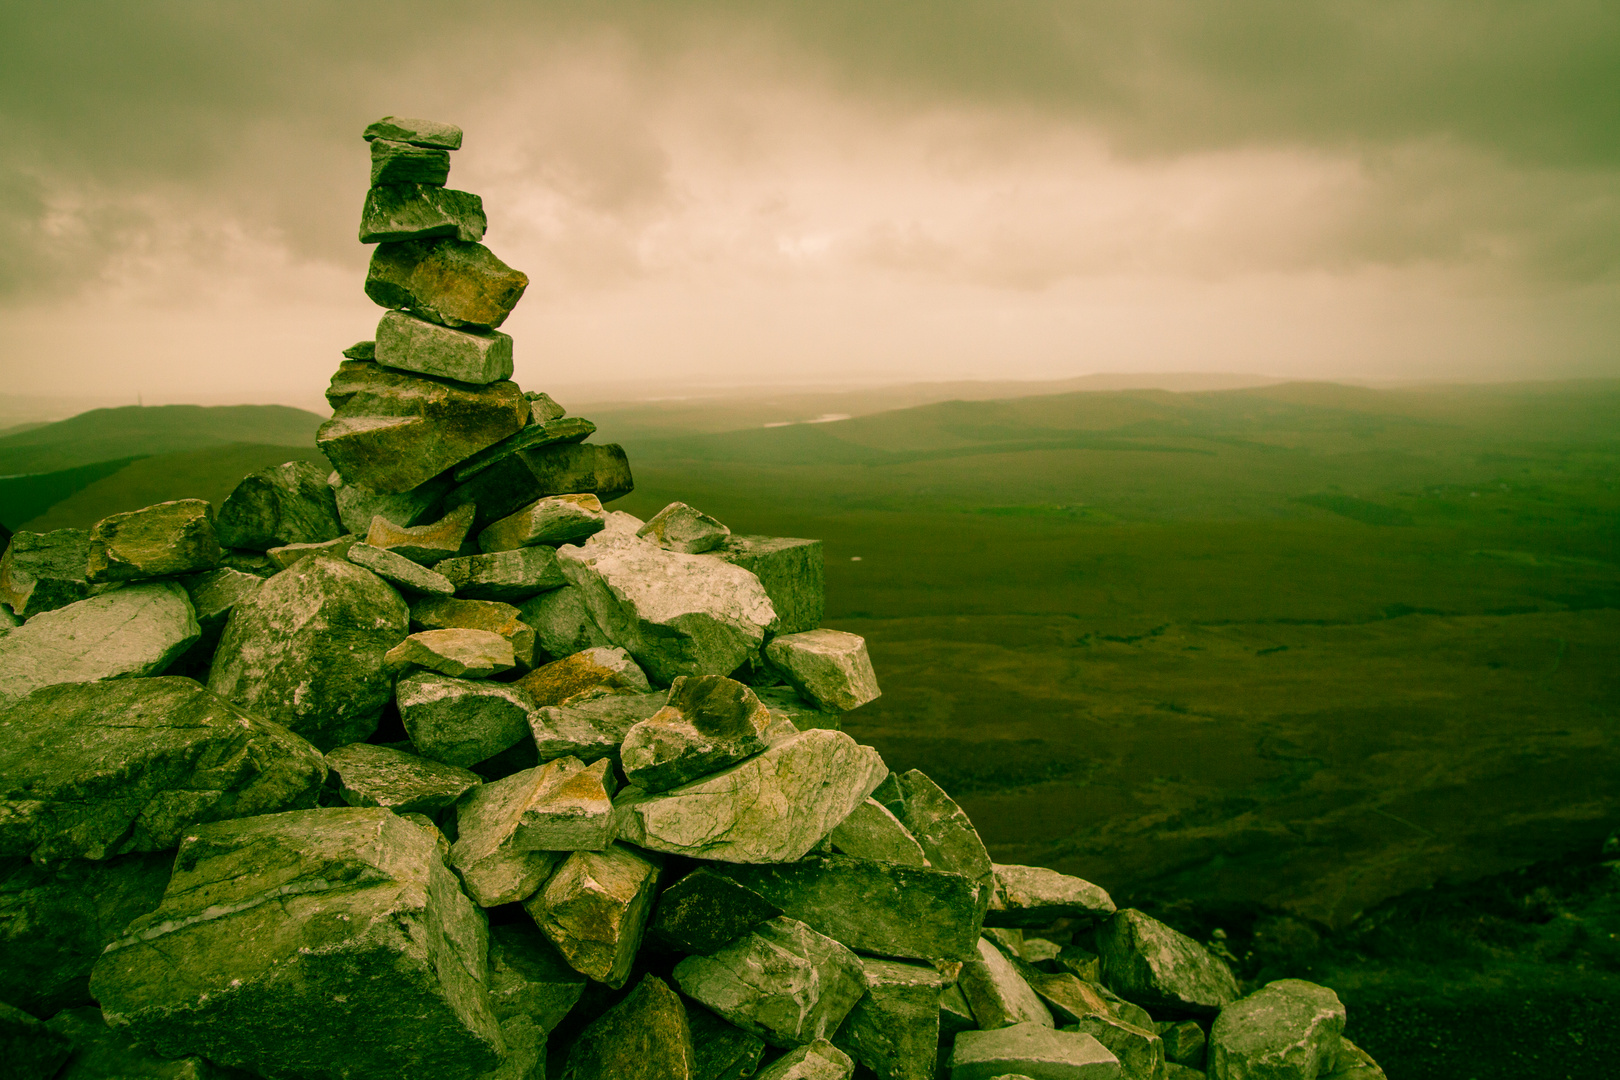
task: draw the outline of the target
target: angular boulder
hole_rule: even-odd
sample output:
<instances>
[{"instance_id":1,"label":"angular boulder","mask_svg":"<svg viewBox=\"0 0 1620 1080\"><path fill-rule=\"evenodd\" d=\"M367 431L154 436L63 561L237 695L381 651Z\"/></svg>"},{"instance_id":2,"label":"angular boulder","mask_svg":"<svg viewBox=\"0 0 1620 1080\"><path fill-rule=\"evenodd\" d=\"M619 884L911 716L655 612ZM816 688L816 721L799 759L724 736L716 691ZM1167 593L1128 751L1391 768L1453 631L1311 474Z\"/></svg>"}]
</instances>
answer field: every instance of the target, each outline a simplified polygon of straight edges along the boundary
<instances>
[{"instance_id":1,"label":"angular boulder","mask_svg":"<svg viewBox=\"0 0 1620 1080\"><path fill-rule=\"evenodd\" d=\"M95 680L141 677L162 673L200 638L201 631L184 588L173 581L142 582L40 613L0 637L0 707L22 698L41 687L61 683L83 683Z\"/></svg>"},{"instance_id":2,"label":"angular boulder","mask_svg":"<svg viewBox=\"0 0 1620 1080\"><path fill-rule=\"evenodd\" d=\"M541 544L555 547L565 543L581 541L602 530L605 516L600 500L593 494L550 496L537 500L515 513L492 524L480 532L478 539L479 547L486 553L510 550Z\"/></svg>"},{"instance_id":3,"label":"angular boulder","mask_svg":"<svg viewBox=\"0 0 1620 1080\"><path fill-rule=\"evenodd\" d=\"M671 686L667 704L651 717L629 729L620 748L621 763L628 782L651 792L668 790L738 762L766 749L765 733L771 723L770 713L748 687L723 676L678 677Z\"/></svg>"},{"instance_id":4,"label":"angular boulder","mask_svg":"<svg viewBox=\"0 0 1620 1080\"><path fill-rule=\"evenodd\" d=\"M251 599L237 605L214 656L208 679L209 688L244 708L303 735L323 751L367 738L392 692L393 679L383 657L408 634L408 608L397 593L369 570L325 556L312 556L269 579Z\"/></svg>"},{"instance_id":5,"label":"angular boulder","mask_svg":"<svg viewBox=\"0 0 1620 1080\"><path fill-rule=\"evenodd\" d=\"M470 1079L496 1066L504 1046L487 995L487 935L482 917L462 894L425 831L380 807L299 811L200 826L186 833L176 860L174 877L159 909L134 921L96 965L91 984L109 1022L167 1054L198 1054L268 1076L389 1080L410 1074Z\"/></svg>"},{"instance_id":6,"label":"angular boulder","mask_svg":"<svg viewBox=\"0 0 1620 1080\"><path fill-rule=\"evenodd\" d=\"M721 545L730 534L729 528L717 520L682 502L674 502L665 507L652 517L635 534L668 550L692 554L708 552Z\"/></svg>"},{"instance_id":7,"label":"angular boulder","mask_svg":"<svg viewBox=\"0 0 1620 1080\"><path fill-rule=\"evenodd\" d=\"M569 585L534 596L519 607L520 618L535 631L537 647L553 657L564 657L592 648L612 647L612 643L594 622L585 603L582 590Z\"/></svg>"},{"instance_id":8,"label":"angular boulder","mask_svg":"<svg viewBox=\"0 0 1620 1080\"><path fill-rule=\"evenodd\" d=\"M295 461L257 471L242 480L221 505L216 522L217 541L225 547L261 551L296 543L317 543L336 539L346 533L337 515L335 499L324 471L309 462Z\"/></svg>"},{"instance_id":9,"label":"angular boulder","mask_svg":"<svg viewBox=\"0 0 1620 1080\"><path fill-rule=\"evenodd\" d=\"M521 507L547 496L563 494L594 494L604 503L629 493L634 486L626 454L619 444L595 444L548 440L545 444L522 449L496 458L446 496L447 507L473 503L479 508L475 528L481 529L518 511Z\"/></svg>"},{"instance_id":10,"label":"angular boulder","mask_svg":"<svg viewBox=\"0 0 1620 1080\"><path fill-rule=\"evenodd\" d=\"M1201 1070L1204 1068L1207 1039L1205 1031L1197 1022L1188 1020L1166 1025L1159 1033L1164 1045L1166 1058L1169 1062Z\"/></svg>"},{"instance_id":11,"label":"angular boulder","mask_svg":"<svg viewBox=\"0 0 1620 1080\"><path fill-rule=\"evenodd\" d=\"M758 1076L758 1080L847 1080L854 1075L854 1063L849 1056L826 1039L820 1039L789 1051L777 1059Z\"/></svg>"},{"instance_id":12,"label":"angular boulder","mask_svg":"<svg viewBox=\"0 0 1620 1080\"><path fill-rule=\"evenodd\" d=\"M377 243L450 237L466 242L476 242L482 239L488 225L481 198L477 195L436 185L416 183L380 185L369 189L362 210L359 238L361 243Z\"/></svg>"},{"instance_id":13,"label":"angular boulder","mask_svg":"<svg viewBox=\"0 0 1620 1080\"><path fill-rule=\"evenodd\" d=\"M403 142L418 146L456 150L460 148L463 140L463 131L457 126L436 121L405 117L387 116L367 126L362 136L368 142L378 139Z\"/></svg>"},{"instance_id":14,"label":"angular boulder","mask_svg":"<svg viewBox=\"0 0 1620 1080\"><path fill-rule=\"evenodd\" d=\"M566 964L548 939L532 924L513 922L490 927L489 989L493 1009L498 1019L505 1020L516 1015L529 1016L546 1032L555 1028L581 998L588 980Z\"/></svg>"},{"instance_id":15,"label":"angular boulder","mask_svg":"<svg viewBox=\"0 0 1620 1080\"><path fill-rule=\"evenodd\" d=\"M519 610L514 606L497 601L487 601L442 597L423 597L413 602L410 610L411 624L414 629L472 629L492 631L507 639L512 646L515 665L526 670L534 666L536 640L534 630L519 619Z\"/></svg>"},{"instance_id":16,"label":"angular boulder","mask_svg":"<svg viewBox=\"0 0 1620 1080\"><path fill-rule=\"evenodd\" d=\"M891 776L874 797L884 803L917 839L932 867L957 873L983 884L981 903L988 906L994 885L992 866L987 850L968 816L946 792L918 769Z\"/></svg>"},{"instance_id":17,"label":"angular boulder","mask_svg":"<svg viewBox=\"0 0 1620 1080\"><path fill-rule=\"evenodd\" d=\"M662 708L667 696L661 691L643 693L615 691L596 694L588 692L569 698L566 705L539 708L529 716L529 725L539 761L575 755L588 762L604 758L617 758L620 745L630 729Z\"/></svg>"},{"instance_id":18,"label":"angular boulder","mask_svg":"<svg viewBox=\"0 0 1620 1080\"><path fill-rule=\"evenodd\" d=\"M577 443L586 439L596 431L596 424L582 417L539 419L531 394L530 399L530 423L522 430L499 443L484 450L456 466L451 473L457 483L464 483L485 470L520 451L535 450L558 444Z\"/></svg>"},{"instance_id":19,"label":"angular boulder","mask_svg":"<svg viewBox=\"0 0 1620 1080\"><path fill-rule=\"evenodd\" d=\"M172 848L196 823L313 806L327 771L315 747L285 729L255 717L187 678L168 677L54 685L34 692L0 713L0 856L26 856L41 864L72 858L102 859L115 855Z\"/></svg>"},{"instance_id":20,"label":"angular boulder","mask_svg":"<svg viewBox=\"0 0 1620 1080\"><path fill-rule=\"evenodd\" d=\"M940 1006L941 976L933 967L862 957L866 994L859 1000L833 1038L836 1045L883 1080L934 1080L940 1041Z\"/></svg>"},{"instance_id":21,"label":"angular boulder","mask_svg":"<svg viewBox=\"0 0 1620 1080\"><path fill-rule=\"evenodd\" d=\"M527 674L514 685L538 708L557 706L578 695L597 688L648 692L651 688L645 675L625 651L617 648L593 648L562 657Z\"/></svg>"},{"instance_id":22,"label":"angular boulder","mask_svg":"<svg viewBox=\"0 0 1620 1080\"><path fill-rule=\"evenodd\" d=\"M91 587L86 578L89 554L89 533L82 529L62 529L46 533L20 531L12 535L0 561L0 600L22 619L81 600L91 595Z\"/></svg>"},{"instance_id":23,"label":"angular boulder","mask_svg":"<svg viewBox=\"0 0 1620 1080\"><path fill-rule=\"evenodd\" d=\"M1208 1072L1211 1080L1309 1080L1336 1067L1346 1015L1338 996L1330 989L1297 978L1272 981L1258 991L1223 1006L1210 1031L1208 1046Z\"/></svg>"},{"instance_id":24,"label":"angular boulder","mask_svg":"<svg viewBox=\"0 0 1620 1080\"><path fill-rule=\"evenodd\" d=\"M571 1080L706 1080L697 1070L692 1036L683 1000L658 977L646 974L631 993L584 1029L569 1048L566 1071Z\"/></svg>"},{"instance_id":25,"label":"angular boulder","mask_svg":"<svg viewBox=\"0 0 1620 1080\"><path fill-rule=\"evenodd\" d=\"M461 629L421 631L411 634L385 655L385 664L395 670L403 670L414 665L454 678L483 679L516 666L511 644L505 637L492 631Z\"/></svg>"},{"instance_id":26,"label":"angular boulder","mask_svg":"<svg viewBox=\"0 0 1620 1080\"><path fill-rule=\"evenodd\" d=\"M533 895L562 860L562 854L531 842L523 832L525 817L544 800L547 789L555 786L556 775L543 769L532 769L486 784L469 792L457 807L457 840L450 851L450 860L473 899L482 906L490 907L522 900Z\"/></svg>"},{"instance_id":27,"label":"angular boulder","mask_svg":"<svg viewBox=\"0 0 1620 1080\"><path fill-rule=\"evenodd\" d=\"M744 1080L755 1075L765 1047L765 1042L756 1036L722 1020L705 1008L689 1006L687 1016L694 1043L697 1075L705 1080Z\"/></svg>"},{"instance_id":28,"label":"angular boulder","mask_svg":"<svg viewBox=\"0 0 1620 1080\"><path fill-rule=\"evenodd\" d=\"M523 696L504 684L455 678L428 671L418 671L399 680L395 696L402 721L417 751L429 759L460 767L473 766L518 743L528 735L530 706Z\"/></svg>"},{"instance_id":29,"label":"angular boulder","mask_svg":"<svg viewBox=\"0 0 1620 1080\"><path fill-rule=\"evenodd\" d=\"M615 989L625 984L638 949L656 886L658 865L622 844L613 844L602 852L578 851L571 853L542 889L523 905L572 968Z\"/></svg>"},{"instance_id":30,"label":"angular boulder","mask_svg":"<svg viewBox=\"0 0 1620 1080\"><path fill-rule=\"evenodd\" d=\"M652 794L631 787L617 804L621 837L645 848L720 862L781 863L800 859L871 793L887 771L876 751L839 732L812 730L774 744L764 752L730 768L662 793Z\"/></svg>"},{"instance_id":31,"label":"angular boulder","mask_svg":"<svg viewBox=\"0 0 1620 1080\"><path fill-rule=\"evenodd\" d=\"M1064 1032L1031 1022L989 1031L969 1031L958 1034L950 1061L950 1080L989 1080L1010 1075L1026 1076L1033 1080L1120 1080L1124 1077L1119 1060L1093 1037L1082 1033Z\"/></svg>"},{"instance_id":32,"label":"angular boulder","mask_svg":"<svg viewBox=\"0 0 1620 1080\"><path fill-rule=\"evenodd\" d=\"M325 754L326 765L338 781L339 796L350 806L379 806L401 814L412 813L434 814L452 805L466 793L483 782L477 774L389 747L365 743L353 743Z\"/></svg>"},{"instance_id":33,"label":"angular boulder","mask_svg":"<svg viewBox=\"0 0 1620 1080\"><path fill-rule=\"evenodd\" d=\"M1047 926L1059 918L1082 919L1107 918L1117 909L1107 891L1089 882L1042 867L997 864L993 866L996 889L985 919L986 926L1031 927Z\"/></svg>"},{"instance_id":34,"label":"angular boulder","mask_svg":"<svg viewBox=\"0 0 1620 1080\"><path fill-rule=\"evenodd\" d=\"M1051 1013L1005 955L987 939L981 937L977 947L977 957L964 965L959 982L981 1030L991 1030L1032 1022L1048 1027L1056 1026Z\"/></svg>"},{"instance_id":35,"label":"angular boulder","mask_svg":"<svg viewBox=\"0 0 1620 1080\"><path fill-rule=\"evenodd\" d=\"M792 634L815 629L821 624L825 606L823 549L821 540L733 534L712 551L713 555L754 574L761 581L777 615L768 629L772 635Z\"/></svg>"},{"instance_id":36,"label":"angular boulder","mask_svg":"<svg viewBox=\"0 0 1620 1080\"><path fill-rule=\"evenodd\" d=\"M1121 909L1096 929L1096 941L1105 984L1123 998L1145 1008L1165 1007L1185 1013L1213 1014L1239 997L1238 983L1227 965L1202 945L1136 909Z\"/></svg>"},{"instance_id":37,"label":"angular boulder","mask_svg":"<svg viewBox=\"0 0 1620 1080\"><path fill-rule=\"evenodd\" d=\"M377 139L371 142L371 182L372 186L399 184L421 184L442 186L447 182L450 166L449 154L446 150L417 146L407 143L384 139Z\"/></svg>"},{"instance_id":38,"label":"angular boulder","mask_svg":"<svg viewBox=\"0 0 1620 1080\"><path fill-rule=\"evenodd\" d=\"M437 477L404 492L394 493L377 492L361 484L348 482L335 470L328 476L328 484L332 488L340 518L345 529L361 537L367 536L374 519L379 516L398 526L418 525L435 517L444 494L450 490L451 484L447 478Z\"/></svg>"},{"instance_id":39,"label":"angular boulder","mask_svg":"<svg viewBox=\"0 0 1620 1080\"><path fill-rule=\"evenodd\" d=\"M864 640L861 636L829 629L817 629L774 637L765 647L764 656L799 693L822 709L832 711L850 711L877 698L880 694Z\"/></svg>"},{"instance_id":40,"label":"angular boulder","mask_svg":"<svg viewBox=\"0 0 1620 1080\"><path fill-rule=\"evenodd\" d=\"M513 371L513 338L498 331L479 331L451 328L398 311L390 311L379 323L376 340L376 363L389 368L480 386L509 379Z\"/></svg>"},{"instance_id":41,"label":"angular boulder","mask_svg":"<svg viewBox=\"0 0 1620 1080\"><path fill-rule=\"evenodd\" d=\"M374 251L365 285L366 295L383 307L408 310L421 317L446 326L493 330L502 324L521 297L528 284L528 276L506 265L484 245L449 239L380 244Z\"/></svg>"},{"instance_id":42,"label":"angular boulder","mask_svg":"<svg viewBox=\"0 0 1620 1080\"><path fill-rule=\"evenodd\" d=\"M1091 1035L1119 1059L1124 1076L1148 1078L1162 1077L1165 1071L1166 1059L1164 1043L1160 1036L1152 1030L1115 1017L1091 1014L1070 1025L1066 1025L1063 1030Z\"/></svg>"},{"instance_id":43,"label":"angular boulder","mask_svg":"<svg viewBox=\"0 0 1620 1080\"><path fill-rule=\"evenodd\" d=\"M648 936L666 946L689 954L709 954L734 941L763 923L782 914L782 910L755 892L708 868L701 866L662 891L647 930Z\"/></svg>"},{"instance_id":44,"label":"angular boulder","mask_svg":"<svg viewBox=\"0 0 1620 1080\"><path fill-rule=\"evenodd\" d=\"M200 499L184 499L157 504L140 510L112 515L99 521L91 528L86 575L88 582L125 581L198 572L218 566L221 556L211 503Z\"/></svg>"},{"instance_id":45,"label":"angular boulder","mask_svg":"<svg viewBox=\"0 0 1620 1080\"><path fill-rule=\"evenodd\" d=\"M446 558L456 555L461 550L474 516L470 507L462 507L432 523L412 526L401 526L380 515L373 518L366 532L365 542L369 545L390 551L423 566L432 566Z\"/></svg>"},{"instance_id":46,"label":"angular boulder","mask_svg":"<svg viewBox=\"0 0 1620 1080\"><path fill-rule=\"evenodd\" d=\"M454 585L457 595L464 598L516 602L524 601L539 593L564 586L567 581L553 549L545 547L528 547L510 551L447 559L437 565L437 569Z\"/></svg>"},{"instance_id":47,"label":"angular boulder","mask_svg":"<svg viewBox=\"0 0 1620 1080\"><path fill-rule=\"evenodd\" d=\"M830 840L835 850L852 857L912 867L929 867L929 862L916 838L905 828L888 808L869 796L847 816L831 833Z\"/></svg>"},{"instance_id":48,"label":"angular boulder","mask_svg":"<svg viewBox=\"0 0 1620 1080\"><path fill-rule=\"evenodd\" d=\"M401 555L366 543L352 543L341 557L376 574L402 590L413 595L452 596L456 587L444 576Z\"/></svg>"}]
</instances>

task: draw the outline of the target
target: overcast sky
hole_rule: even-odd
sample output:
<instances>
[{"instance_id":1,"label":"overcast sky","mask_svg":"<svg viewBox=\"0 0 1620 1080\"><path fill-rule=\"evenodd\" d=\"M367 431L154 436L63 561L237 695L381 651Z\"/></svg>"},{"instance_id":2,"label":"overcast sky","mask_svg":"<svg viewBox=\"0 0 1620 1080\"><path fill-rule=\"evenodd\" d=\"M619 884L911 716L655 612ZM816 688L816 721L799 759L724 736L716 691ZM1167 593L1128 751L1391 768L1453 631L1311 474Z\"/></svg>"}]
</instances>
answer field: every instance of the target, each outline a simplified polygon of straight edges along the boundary
<instances>
[{"instance_id":1,"label":"overcast sky","mask_svg":"<svg viewBox=\"0 0 1620 1080\"><path fill-rule=\"evenodd\" d=\"M1061 377L1100 371L1235 371L1318 378L1483 379L1620 375L1620 3L1595 2L1023 2L1019 0L644 2L62 2L0 5L0 361L7 393L125 395L153 401L316 401L342 347L371 334L379 313L361 291L369 250L355 240L370 160L360 130L383 114L438 118L466 129L449 184L484 196L492 250L532 280L508 324L525 388L613 383L648 386Z\"/></svg>"}]
</instances>

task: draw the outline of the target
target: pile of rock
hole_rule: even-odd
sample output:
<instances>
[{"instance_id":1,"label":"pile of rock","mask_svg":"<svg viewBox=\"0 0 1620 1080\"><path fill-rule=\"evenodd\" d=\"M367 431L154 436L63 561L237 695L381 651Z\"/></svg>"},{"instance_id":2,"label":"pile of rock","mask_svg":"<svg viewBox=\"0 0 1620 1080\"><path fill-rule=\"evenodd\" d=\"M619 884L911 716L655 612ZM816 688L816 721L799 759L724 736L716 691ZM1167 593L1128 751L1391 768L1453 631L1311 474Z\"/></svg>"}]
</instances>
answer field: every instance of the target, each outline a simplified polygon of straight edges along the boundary
<instances>
[{"instance_id":1,"label":"pile of rock","mask_svg":"<svg viewBox=\"0 0 1620 1080\"><path fill-rule=\"evenodd\" d=\"M1331 990L1285 979L1246 995L1218 955L1084 881L1039 868L994 865L966 814L921 772L891 773L875 751L841 731L840 716L879 695L862 639L823 627L820 542L744 535L679 502L645 522L602 506L633 486L623 449L586 442L595 427L512 383L512 339L497 331L527 283L480 244L485 223L478 197L444 188L459 129L390 117L366 129L374 163L360 239L377 243L366 292L386 309L375 339L348 349L327 393L335 413L317 437L336 472L294 462L245 478L219 510L189 499L106 518L89 530L13 536L0 569L0 795L0 1053L13 1077L212 1076L331 1078L794 1080L980 1078L1379 1077L1378 1067L1341 1037L1345 1013Z\"/></svg>"}]
</instances>

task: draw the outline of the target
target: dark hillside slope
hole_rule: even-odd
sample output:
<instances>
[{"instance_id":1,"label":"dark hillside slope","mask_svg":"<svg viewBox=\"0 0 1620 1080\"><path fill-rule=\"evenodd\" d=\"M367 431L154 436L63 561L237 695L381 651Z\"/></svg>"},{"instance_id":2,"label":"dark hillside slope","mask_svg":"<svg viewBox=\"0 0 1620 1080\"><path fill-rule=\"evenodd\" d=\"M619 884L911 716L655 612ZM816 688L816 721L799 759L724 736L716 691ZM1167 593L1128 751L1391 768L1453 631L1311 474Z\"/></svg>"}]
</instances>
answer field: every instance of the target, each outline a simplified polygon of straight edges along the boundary
<instances>
[{"instance_id":1,"label":"dark hillside slope","mask_svg":"<svg viewBox=\"0 0 1620 1080\"><path fill-rule=\"evenodd\" d=\"M313 446L315 431L326 419L312 412L280 405L199 406L170 405L148 407L132 406L91 410L68 419L0 437L0 476L54 472L113 459L188 450L229 443L250 443L286 446Z\"/></svg>"}]
</instances>

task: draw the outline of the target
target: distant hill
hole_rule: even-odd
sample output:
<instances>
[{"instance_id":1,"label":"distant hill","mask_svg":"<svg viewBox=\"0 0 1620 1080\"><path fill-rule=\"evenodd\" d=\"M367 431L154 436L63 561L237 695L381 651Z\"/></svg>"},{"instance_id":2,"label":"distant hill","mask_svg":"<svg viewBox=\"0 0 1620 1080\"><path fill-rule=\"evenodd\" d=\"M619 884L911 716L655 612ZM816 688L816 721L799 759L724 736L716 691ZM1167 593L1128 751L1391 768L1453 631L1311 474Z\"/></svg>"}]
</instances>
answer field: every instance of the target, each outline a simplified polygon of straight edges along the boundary
<instances>
[{"instance_id":1,"label":"distant hill","mask_svg":"<svg viewBox=\"0 0 1620 1080\"><path fill-rule=\"evenodd\" d=\"M281 405L196 406L192 405L167 405L149 407L129 406L91 410L68 419L0 436L0 477L56 472L120 458L178 452L231 443L313 447L315 431L326 419L314 413Z\"/></svg>"}]
</instances>

